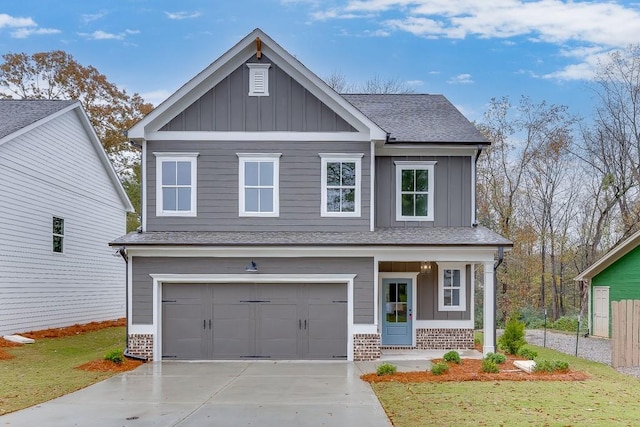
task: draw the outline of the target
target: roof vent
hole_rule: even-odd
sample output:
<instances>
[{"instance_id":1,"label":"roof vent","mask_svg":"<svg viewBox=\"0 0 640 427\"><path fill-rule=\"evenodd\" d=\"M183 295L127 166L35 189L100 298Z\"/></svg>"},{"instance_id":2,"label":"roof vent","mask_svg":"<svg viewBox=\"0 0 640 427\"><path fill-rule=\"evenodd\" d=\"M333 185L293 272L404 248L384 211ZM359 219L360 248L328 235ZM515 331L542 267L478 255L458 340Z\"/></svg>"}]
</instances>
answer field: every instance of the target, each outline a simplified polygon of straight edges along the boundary
<instances>
[{"instance_id":1,"label":"roof vent","mask_svg":"<svg viewBox=\"0 0 640 427\"><path fill-rule=\"evenodd\" d=\"M269 74L268 72L271 64L248 63L246 64L249 69L249 89L248 96L269 96Z\"/></svg>"}]
</instances>

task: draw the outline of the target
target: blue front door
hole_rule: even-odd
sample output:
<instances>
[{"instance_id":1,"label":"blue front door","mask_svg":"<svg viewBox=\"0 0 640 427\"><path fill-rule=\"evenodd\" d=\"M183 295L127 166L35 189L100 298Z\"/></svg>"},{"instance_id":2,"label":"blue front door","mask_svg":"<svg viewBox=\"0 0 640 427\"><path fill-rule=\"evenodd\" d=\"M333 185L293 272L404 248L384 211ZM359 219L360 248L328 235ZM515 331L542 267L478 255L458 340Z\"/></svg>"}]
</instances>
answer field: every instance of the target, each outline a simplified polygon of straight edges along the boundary
<instances>
[{"instance_id":1,"label":"blue front door","mask_svg":"<svg viewBox=\"0 0 640 427\"><path fill-rule=\"evenodd\" d=\"M383 279L382 284L382 345L412 345L412 279Z\"/></svg>"}]
</instances>

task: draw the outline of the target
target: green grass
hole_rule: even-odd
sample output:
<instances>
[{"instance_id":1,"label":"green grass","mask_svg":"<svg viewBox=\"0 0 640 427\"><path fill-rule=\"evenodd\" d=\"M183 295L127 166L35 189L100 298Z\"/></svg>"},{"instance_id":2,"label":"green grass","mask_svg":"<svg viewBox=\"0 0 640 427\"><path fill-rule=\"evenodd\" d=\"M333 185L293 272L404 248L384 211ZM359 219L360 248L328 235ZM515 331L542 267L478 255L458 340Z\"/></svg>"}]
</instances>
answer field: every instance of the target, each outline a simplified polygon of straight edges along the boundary
<instances>
[{"instance_id":1,"label":"green grass","mask_svg":"<svg viewBox=\"0 0 640 427\"><path fill-rule=\"evenodd\" d=\"M592 377L588 380L576 382L516 381L402 384L393 382L372 384L373 388L395 427L416 426L556 426L581 425L598 426L637 425L640 418L640 380L619 373L609 366L576 358L552 350L531 346L535 348L541 358L568 361L570 369L584 371Z\"/></svg>"},{"instance_id":2,"label":"green grass","mask_svg":"<svg viewBox=\"0 0 640 427\"><path fill-rule=\"evenodd\" d=\"M125 327L115 327L69 337L50 339L39 339L33 344L4 349L7 353L14 354L14 359L0 360L0 415L47 401L93 384L114 375L114 373L91 372L75 369L79 365L98 359L102 359L108 351L117 348L123 348L125 344Z\"/></svg>"}]
</instances>

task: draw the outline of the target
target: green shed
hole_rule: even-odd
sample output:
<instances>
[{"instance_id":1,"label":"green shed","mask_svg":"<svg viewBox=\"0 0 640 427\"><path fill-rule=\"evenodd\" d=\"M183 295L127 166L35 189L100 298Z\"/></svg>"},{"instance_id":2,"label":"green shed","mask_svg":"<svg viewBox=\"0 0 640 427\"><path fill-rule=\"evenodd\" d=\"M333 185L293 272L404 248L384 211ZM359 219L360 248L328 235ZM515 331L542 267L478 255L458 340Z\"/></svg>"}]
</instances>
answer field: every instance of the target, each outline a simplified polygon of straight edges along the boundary
<instances>
[{"instance_id":1,"label":"green shed","mask_svg":"<svg viewBox=\"0 0 640 427\"><path fill-rule=\"evenodd\" d=\"M589 288L589 330L592 335L603 337L611 337L611 302L625 300L640 300L640 230L618 245L591 266L577 276L574 280L578 282L584 282Z\"/></svg>"}]
</instances>

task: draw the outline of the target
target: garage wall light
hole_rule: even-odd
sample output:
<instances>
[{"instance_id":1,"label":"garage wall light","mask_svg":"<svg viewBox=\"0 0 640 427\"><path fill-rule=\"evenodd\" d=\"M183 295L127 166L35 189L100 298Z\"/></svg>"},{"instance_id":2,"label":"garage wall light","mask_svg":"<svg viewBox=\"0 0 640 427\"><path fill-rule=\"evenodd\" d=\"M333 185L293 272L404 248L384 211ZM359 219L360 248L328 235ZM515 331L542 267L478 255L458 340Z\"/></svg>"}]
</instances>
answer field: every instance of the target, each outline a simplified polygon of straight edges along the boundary
<instances>
[{"instance_id":1,"label":"garage wall light","mask_svg":"<svg viewBox=\"0 0 640 427\"><path fill-rule=\"evenodd\" d=\"M250 272L253 273L258 272L257 264L252 260L248 266L245 269L246 272Z\"/></svg>"},{"instance_id":2,"label":"garage wall light","mask_svg":"<svg viewBox=\"0 0 640 427\"><path fill-rule=\"evenodd\" d=\"M425 274L430 273L431 269L431 264L432 263L423 261L421 264L420 269L421 273Z\"/></svg>"}]
</instances>

